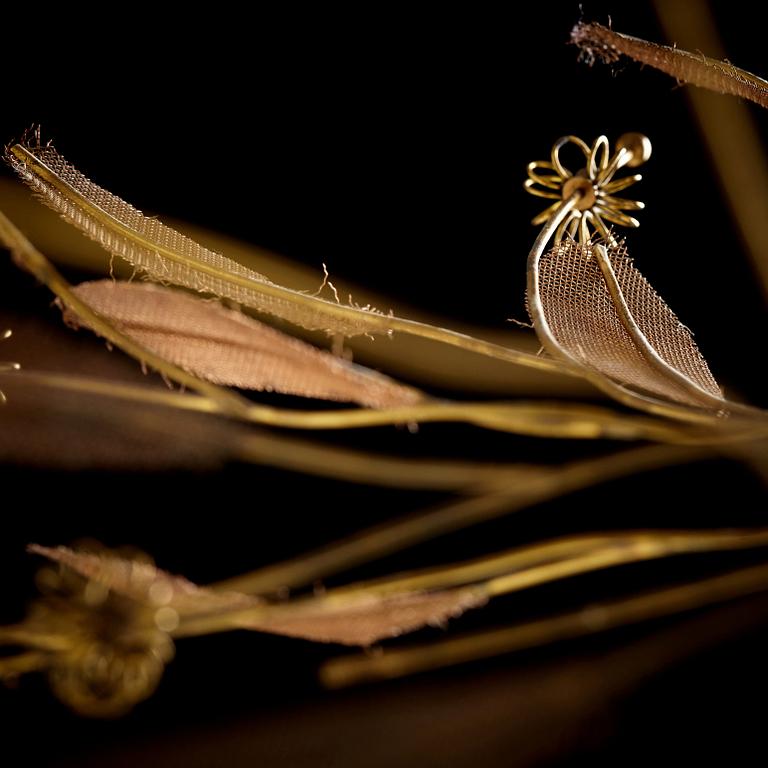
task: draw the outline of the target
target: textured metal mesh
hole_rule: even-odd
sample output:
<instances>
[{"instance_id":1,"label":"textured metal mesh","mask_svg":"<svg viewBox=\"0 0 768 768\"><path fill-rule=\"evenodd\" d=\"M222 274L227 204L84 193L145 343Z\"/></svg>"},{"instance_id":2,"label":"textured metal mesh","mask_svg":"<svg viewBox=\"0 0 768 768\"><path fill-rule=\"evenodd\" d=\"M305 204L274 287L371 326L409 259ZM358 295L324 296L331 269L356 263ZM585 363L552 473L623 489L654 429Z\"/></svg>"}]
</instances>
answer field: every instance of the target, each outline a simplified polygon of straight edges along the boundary
<instances>
[{"instance_id":1,"label":"textured metal mesh","mask_svg":"<svg viewBox=\"0 0 768 768\"><path fill-rule=\"evenodd\" d=\"M700 406L702 402L675 381L650 365L638 349L617 312L599 265L592 254L592 248L567 239L555 245L539 263L540 295L543 312L557 342L575 359L621 383L683 403ZM691 334L633 265L622 244L609 250L609 258L627 305L641 331L664 361L715 398L723 396Z\"/></svg>"},{"instance_id":2,"label":"textured metal mesh","mask_svg":"<svg viewBox=\"0 0 768 768\"><path fill-rule=\"evenodd\" d=\"M347 336L388 331L386 323L375 322L374 318L381 320L381 314L370 308L364 308L354 316L332 317L322 309L325 300L317 299L311 303L291 300L290 296L306 298L297 292L281 288L285 298L260 290L259 285L277 287L262 275L216 252L204 247L154 218L145 216L142 212L91 181L64 158L51 146L24 146L25 150L46 166L59 180L65 182L76 194L65 194L11 153L6 154L8 161L43 201L69 222L112 254L139 268L156 280L216 295L276 316L311 330L322 330ZM80 196L137 235L144 243L120 231L119 227L106 225L81 205ZM196 264L214 268L220 272L251 281L252 287L238 284L196 268ZM161 254L163 248L184 256L188 263L180 263Z\"/></svg>"},{"instance_id":3,"label":"textured metal mesh","mask_svg":"<svg viewBox=\"0 0 768 768\"><path fill-rule=\"evenodd\" d=\"M374 408L396 407L413 404L424 398L420 392L364 367L358 366L214 302L201 300L184 292L145 283L103 280L83 283L72 289L76 295L121 331L161 357L202 378L223 385L355 403ZM65 319L76 327L84 323L74 313L65 309Z\"/></svg>"}]
</instances>

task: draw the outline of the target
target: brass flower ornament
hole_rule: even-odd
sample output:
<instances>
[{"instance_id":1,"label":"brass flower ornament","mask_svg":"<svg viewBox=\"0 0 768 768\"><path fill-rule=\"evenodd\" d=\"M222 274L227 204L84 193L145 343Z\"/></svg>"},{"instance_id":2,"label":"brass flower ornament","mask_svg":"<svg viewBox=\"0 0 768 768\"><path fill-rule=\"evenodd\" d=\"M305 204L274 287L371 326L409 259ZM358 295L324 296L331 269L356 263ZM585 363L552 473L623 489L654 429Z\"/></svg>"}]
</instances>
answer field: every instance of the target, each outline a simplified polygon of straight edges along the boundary
<instances>
[{"instance_id":1,"label":"brass flower ornament","mask_svg":"<svg viewBox=\"0 0 768 768\"><path fill-rule=\"evenodd\" d=\"M642 179L641 174L636 174L615 178L617 172L624 167L635 168L648 160L651 154L651 141L641 133L626 133L617 140L614 152L610 155L610 145L606 136L600 135L591 146L578 137L570 135L559 138L553 146L550 161L532 161L527 168L528 179L523 184L530 194L555 201L532 220L533 225L544 224L563 203L576 194L578 198L566 217L561 221L555 235L555 242L559 242L567 234L585 243L594 232L611 244L614 239L607 222L624 227L638 227L640 222L625 212L644 209L644 203L615 196ZM575 146L584 157L586 165L575 172L566 167L561 157L562 150L570 145Z\"/></svg>"}]
</instances>

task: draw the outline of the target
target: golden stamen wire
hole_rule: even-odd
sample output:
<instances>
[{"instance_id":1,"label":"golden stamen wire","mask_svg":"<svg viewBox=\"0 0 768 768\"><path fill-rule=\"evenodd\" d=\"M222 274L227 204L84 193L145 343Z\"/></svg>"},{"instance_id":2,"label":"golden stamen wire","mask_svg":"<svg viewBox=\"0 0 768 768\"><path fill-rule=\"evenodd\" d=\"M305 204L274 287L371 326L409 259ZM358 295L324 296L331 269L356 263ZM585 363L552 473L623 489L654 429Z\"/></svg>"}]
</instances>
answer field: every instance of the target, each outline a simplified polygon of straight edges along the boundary
<instances>
[{"instance_id":1,"label":"golden stamen wire","mask_svg":"<svg viewBox=\"0 0 768 768\"><path fill-rule=\"evenodd\" d=\"M554 143L549 161L536 161L529 163L524 187L531 194L556 201L534 218L533 223L538 225L558 219L554 232L554 243L560 242L564 237L579 238L580 242L587 244L596 235L610 244L617 243L608 224L636 228L640 223L626 212L644 209L644 204L640 201L619 198L615 195L642 179L638 174L614 180L615 174L624 167L635 168L647 160L652 152L649 138L639 133L627 133L619 138L611 155L608 139L600 135L591 146L578 137L571 135L562 137ZM561 151L568 145L575 146L584 157L585 166L574 173L561 160ZM571 197L575 198L567 213L563 211L565 204Z\"/></svg>"}]
</instances>

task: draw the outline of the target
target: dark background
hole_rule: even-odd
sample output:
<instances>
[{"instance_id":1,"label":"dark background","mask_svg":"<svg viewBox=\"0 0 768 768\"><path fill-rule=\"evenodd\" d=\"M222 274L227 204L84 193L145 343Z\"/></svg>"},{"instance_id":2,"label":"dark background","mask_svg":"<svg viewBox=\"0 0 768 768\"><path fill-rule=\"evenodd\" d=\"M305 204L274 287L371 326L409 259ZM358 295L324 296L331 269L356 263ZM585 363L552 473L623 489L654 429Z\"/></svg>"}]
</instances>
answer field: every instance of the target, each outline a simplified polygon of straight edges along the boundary
<instances>
[{"instance_id":1,"label":"dark background","mask_svg":"<svg viewBox=\"0 0 768 768\"><path fill-rule=\"evenodd\" d=\"M172 20L130 8L117 20L93 14L7 19L0 139L11 141L33 122L89 177L143 209L179 217L232 234L391 296L453 318L496 327L524 314L524 263L535 232L528 222L543 206L521 190L527 161L545 158L555 138L569 132L587 139L636 129L651 137L655 151L636 194L648 204L628 244L637 264L695 335L716 376L730 391L765 406L764 390L754 366L764 322L763 299L727 214L681 87L657 73L634 65L588 68L566 42L580 11L577 3L528 3L497 10L374 6L275 11L212 8L203 16L187 10ZM750 751L761 747L761 720L747 703L767 682L759 649L766 639L764 599L727 610L633 630L397 683L330 695L315 688L313 670L331 651L299 642L245 634L184 642L157 695L122 722L78 721L52 701L41 680L24 680L16 691L0 690L4 729L22 735L39 764L161 764L177 758L189 765L512 765L589 760L620 765ZM162 565L204 583L310 548L385 517L421 508L437 498L297 478L286 473L234 466L219 474L121 475L48 473L8 466L0 470L7 530L2 539L3 616L14 621L30 593L32 567L22 548L30 540L61 544L87 534L113 545L130 543L150 551ZM713 462L596 488L385 562L382 571L574 531L611 527L739 525L765 521L760 486L744 468ZM461 621L465 628L541 614L635 588L687 578L748 559L722 557L624 569L616 578L588 577L500 601L490 614ZM550 461L608 449L608 445L568 448L434 424L415 435L391 430L328 439L408 454ZM711 3L731 61L765 74L763 33L742 2ZM586 2L583 15L637 36L663 40L650 4ZM0 284L4 303L47 315L49 297L5 265ZM731 625L732 638L696 642ZM683 644L665 663L650 661ZM727 284L738 286L738 301L724 291ZM767 118L754 109L763 136Z\"/></svg>"}]
</instances>

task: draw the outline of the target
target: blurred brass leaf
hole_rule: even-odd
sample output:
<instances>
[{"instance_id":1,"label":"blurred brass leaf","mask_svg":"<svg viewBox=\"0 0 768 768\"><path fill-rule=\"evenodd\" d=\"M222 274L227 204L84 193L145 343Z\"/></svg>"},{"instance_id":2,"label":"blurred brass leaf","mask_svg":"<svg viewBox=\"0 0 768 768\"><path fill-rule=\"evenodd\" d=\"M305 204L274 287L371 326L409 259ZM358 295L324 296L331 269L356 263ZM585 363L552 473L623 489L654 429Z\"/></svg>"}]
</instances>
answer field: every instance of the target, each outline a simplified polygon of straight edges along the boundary
<instances>
[{"instance_id":1,"label":"blurred brass leaf","mask_svg":"<svg viewBox=\"0 0 768 768\"><path fill-rule=\"evenodd\" d=\"M168 574L149 563L105 553L82 552L63 547L53 548L31 545L29 550L61 564L111 592L155 609L154 619L158 626L173 635L184 636L236 629L246 629L290 636L320 642L333 642L348 645L368 645L388 637L393 637L431 625L441 625L470 608L478 607L488 600L483 591L470 587L430 592L405 592L391 595L357 594L339 600L324 596L276 604L232 590L219 590L200 587L182 577Z\"/></svg>"}]
</instances>

